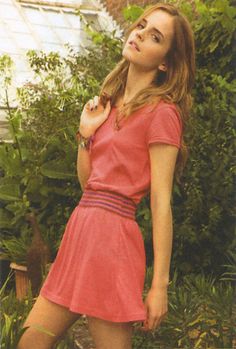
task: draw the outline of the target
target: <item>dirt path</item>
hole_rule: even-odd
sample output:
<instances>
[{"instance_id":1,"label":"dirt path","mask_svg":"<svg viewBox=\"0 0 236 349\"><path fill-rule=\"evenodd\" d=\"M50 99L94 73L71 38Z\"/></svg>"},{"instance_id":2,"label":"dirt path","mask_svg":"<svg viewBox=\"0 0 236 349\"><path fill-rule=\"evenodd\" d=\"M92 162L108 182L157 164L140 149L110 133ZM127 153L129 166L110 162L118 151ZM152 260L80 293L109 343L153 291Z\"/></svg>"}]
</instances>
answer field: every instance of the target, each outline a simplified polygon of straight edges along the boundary
<instances>
[{"instance_id":1,"label":"dirt path","mask_svg":"<svg viewBox=\"0 0 236 349\"><path fill-rule=\"evenodd\" d=\"M92 339L88 330L87 318L84 314L76 323L73 328L73 332L75 336L75 343L78 349L96 349Z\"/></svg>"},{"instance_id":2,"label":"dirt path","mask_svg":"<svg viewBox=\"0 0 236 349\"><path fill-rule=\"evenodd\" d=\"M95 345L93 341L89 332L88 327L87 319L85 315L84 315L76 322L77 323L73 326L72 331L74 334L76 349L96 349ZM135 325L134 328L134 334L137 330L139 333L138 326L138 325Z\"/></svg>"}]
</instances>

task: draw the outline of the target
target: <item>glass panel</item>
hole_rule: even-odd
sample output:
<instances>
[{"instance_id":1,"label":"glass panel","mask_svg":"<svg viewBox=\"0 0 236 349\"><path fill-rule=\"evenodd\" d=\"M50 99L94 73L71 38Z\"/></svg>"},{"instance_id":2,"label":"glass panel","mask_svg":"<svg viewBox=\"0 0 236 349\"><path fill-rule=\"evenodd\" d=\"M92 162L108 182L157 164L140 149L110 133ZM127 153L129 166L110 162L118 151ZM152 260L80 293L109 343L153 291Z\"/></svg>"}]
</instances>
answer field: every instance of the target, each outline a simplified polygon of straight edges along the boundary
<instances>
[{"instance_id":1,"label":"glass panel","mask_svg":"<svg viewBox=\"0 0 236 349\"><path fill-rule=\"evenodd\" d=\"M8 25L10 29L12 32L25 33L30 33L30 31L26 24L22 21L9 19L5 21Z\"/></svg>"},{"instance_id":2,"label":"glass panel","mask_svg":"<svg viewBox=\"0 0 236 349\"><path fill-rule=\"evenodd\" d=\"M67 19L70 23L73 28L80 29L81 27L80 21L80 17L77 15L76 15L69 13L64 12Z\"/></svg>"},{"instance_id":3,"label":"glass panel","mask_svg":"<svg viewBox=\"0 0 236 349\"><path fill-rule=\"evenodd\" d=\"M48 5L49 4L51 3L53 4L58 3L62 3L66 5L66 4L71 5L77 5L77 6L81 4L82 2L82 0L62 0L64 1L60 0L47 0Z\"/></svg>"},{"instance_id":4,"label":"glass panel","mask_svg":"<svg viewBox=\"0 0 236 349\"><path fill-rule=\"evenodd\" d=\"M67 21L65 21L64 17L61 13L57 11L47 10L44 9L45 15L47 14L47 17L50 22L51 25L58 27L70 28L69 24L67 24Z\"/></svg>"},{"instance_id":5,"label":"glass panel","mask_svg":"<svg viewBox=\"0 0 236 349\"><path fill-rule=\"evenodd\" d=\"M3 19L8 18L15 19L19 19L20 16L18 10L13 6L9 4L9 5L4 4L0 3L0 11L1 17L5 18Z\"/></svg>"},{"instance_id":6,"label":"glass panel","mask_svg":"<svg viewBox=\"0 0 236 349\"><path fill-rule=\"evenodd\" d=\"M23 58L25 57L21 55L11 55L12 60L13 59L16 70L18 74L22 72L28 72L30 69L29 65L26 59L27 58Z\"/></svg>"},{"instance_id":7,"label":"glass panel","mask_svg":"<svg viewBox=\"0 0 236 349\"><path fill-rule=\"evenodd\" d=\"M61 53L61 54L65 54L66 50L63 46L63 45L58 44L60 45L49 43L43 43L42 46L43 46L43 50L47 53L52 52L50 51L55 51Z\"/></svg>"},{"instance_id":8,"label":"glass panel","mask_svg":"<svg viewBox=\"0 0 236 349\"><path fill-rule=\"evenodd\" d=\"M45 25L47 25L47 23L45 15L41 13L39 9L34 8L30 7L22 6L22 10L23 9L26 16L30 23Z\"/></svg>"},{"instance_id":9,"label":"glass panel","mask_svg":"<svg viewBox=\"0 0 236 349\"><path fill-rule=\"evenodd\" d=\"M0 4L9 4L9 0L0 0Z\"/></svg>"},{"instance_id":10,"label":"glass panel","mask_svg":"<svg viewBox=\"0 0 236 349\"><path fill-rule=\"evenodd\" d=\"M1 55L3 53L13 54L11 53L16 53L18 52L18 48L14 42L14 41L9 38L7 39L5 39L1 40L0 51Z\"/></svg>"},{"instance_id":11,"label":"glass panel","mask_svg":"<svg viewBox=\"0 0 236 349\"><path fill-rule=\"evenodd\" d=\"M33 37L30 35L25 34L21 33L14 33L14 36L17 42L19 47L25 49L37 49L38 47L38 46Z\"/></svg>"},{"instance_id":12,"label":"glass panel","mask_svg":"<svg viewBox=\"0 0 236 349\"><path fill-rule=\"evenodd\" d=\"M9 37L7 29L5 25L1 22L0 23L0 36L1 38L5 38L9 39Z\"/></svg>"},{"instance_id":13,"label":"glass panel","mask_svg":"<svg viewBox=\"0 0 236 349\"><path fill-rule=\"evenodd\" d=\"M61 42L65 44L65 43L69 43L74 44L78 43L79 39L79 32L78 30L78 34L74 31L72 30L59 28L55 28L55 30L59 35L61 39Z\"/></svg>"},{"instance_id":14,"label":"glass panel","mask_svg":"<svg viewBox=\"0 0 236 349\"><path fill-rule=\"evenodd\" d=\"M58 39L54 32L51 28L46 26L34 25L33 28L34 30L37 34L41 41L46 42L51 42L53 43L58 41Z\"/></svg>"}]
</instances>

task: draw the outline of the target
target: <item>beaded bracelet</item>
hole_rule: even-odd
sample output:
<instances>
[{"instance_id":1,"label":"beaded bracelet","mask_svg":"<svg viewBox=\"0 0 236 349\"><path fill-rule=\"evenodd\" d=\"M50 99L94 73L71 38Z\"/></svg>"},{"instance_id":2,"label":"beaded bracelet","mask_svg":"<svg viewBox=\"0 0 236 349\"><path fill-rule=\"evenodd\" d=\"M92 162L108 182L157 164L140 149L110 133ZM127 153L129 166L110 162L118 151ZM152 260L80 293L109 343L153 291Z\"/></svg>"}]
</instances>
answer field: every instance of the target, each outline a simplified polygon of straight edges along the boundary
<instances>
[{"instance_id":1,"label":"beaded bracelet","mask_svg":"<svg viewBox=\"0 0 236 349\"><path fill-rule=\"evenodd\" d=\"M90 144L92 142L92 138L93 136L86 137L82 136L82 135L79 130L79 128L76 133L76 137L78 141L78 145L82 148L86 148L84 149L89 150Z\"/></svg>"}]
</instances>

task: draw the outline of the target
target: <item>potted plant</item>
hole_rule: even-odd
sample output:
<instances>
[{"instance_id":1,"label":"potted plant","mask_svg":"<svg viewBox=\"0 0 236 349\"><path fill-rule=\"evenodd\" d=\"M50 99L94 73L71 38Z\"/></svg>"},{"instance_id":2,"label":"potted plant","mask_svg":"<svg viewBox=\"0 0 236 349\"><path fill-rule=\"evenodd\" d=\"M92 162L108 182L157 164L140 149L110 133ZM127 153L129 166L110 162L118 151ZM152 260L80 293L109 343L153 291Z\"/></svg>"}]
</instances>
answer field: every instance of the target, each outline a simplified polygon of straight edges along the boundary
<instances>
[{"instance_id":1,"label":"potted plant","mask_svg":"<svg viewBox=\"0 0 236 349\"><path fill-rule=\"evenodd\" d=\"M2 239L0 245L2 250L0 254L3 258L11 261L10 268L14 270L15 274L16 295L18 299L23 299L28 293L29 287L30 287L33 295L36 295L39 289L50 262L51 256L50 249L43 239L35 213L31 212L32 213L27 213L26 218L29 222L31 226L31 231L23 231L20 237L12 236L9 238Z\"/></svg>"},{"instance_id":2,"label":"potted plant","mask_svg":"<svg viewBox=\"0 0 236 349\"><path fill-rule=\"evenodd\" d=\"M27 234L23 233L20 237L13 236L6 238L2 239L0 243L1 250L0 254L1 258L10 261L10 268L14 270L15 276L16 294L18 299L24 298L27 292L29 285L29 280L27 271L26 260L27 248L30 244L30 238Z\"/></svg>"}]
</instances>

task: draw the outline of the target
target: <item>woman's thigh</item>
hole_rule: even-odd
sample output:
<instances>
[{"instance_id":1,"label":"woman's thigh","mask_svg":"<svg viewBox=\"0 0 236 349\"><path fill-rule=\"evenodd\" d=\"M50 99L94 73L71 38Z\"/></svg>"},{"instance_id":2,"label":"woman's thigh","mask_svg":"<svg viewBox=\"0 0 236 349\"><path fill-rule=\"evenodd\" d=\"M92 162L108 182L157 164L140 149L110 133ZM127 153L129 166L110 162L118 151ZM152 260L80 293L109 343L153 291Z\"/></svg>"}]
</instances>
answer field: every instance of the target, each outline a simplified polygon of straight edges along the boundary
<instances>
[{"instance_id":1,"label":"woman's thigh","mask_svg":"<svg viewBox=\"0 0 236 349\"><path fill-rule=\"evenodd\" d=\"M53 348L53 346L59 338L63 336L64 334L69 328L81 315L81 314L71 312L65 307L57 304L48 300L40 295L39 295L30 312L23 326L24 327L30 326L24 333L19 342L17 349L48 349ZM39 328L44 329L52 334L43 333L45 332L39 330Z\"/></svg>"},{"instance_id":2,"label":"woman's thigh","mask_svg":"<svg viewBox=\"0 0 236 349\"><path fill-rule=\"evenodd\" d=\"M88 321L88 325L89 331L96 346L96 349L131 349L133 329L133 322L112 322L89 316L86 316Z\"/></svg>"}]
</instances>

